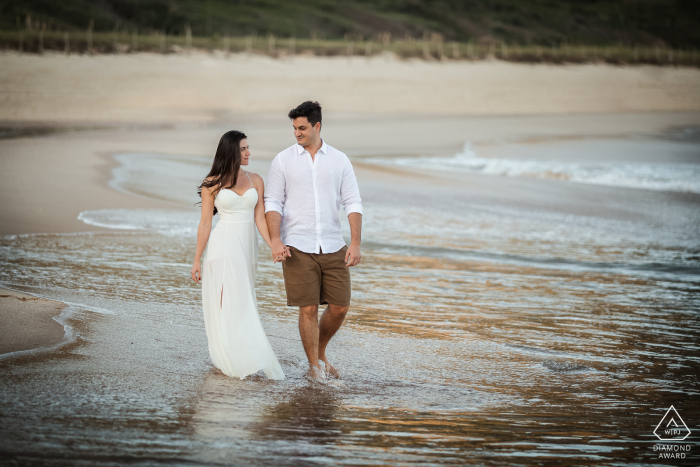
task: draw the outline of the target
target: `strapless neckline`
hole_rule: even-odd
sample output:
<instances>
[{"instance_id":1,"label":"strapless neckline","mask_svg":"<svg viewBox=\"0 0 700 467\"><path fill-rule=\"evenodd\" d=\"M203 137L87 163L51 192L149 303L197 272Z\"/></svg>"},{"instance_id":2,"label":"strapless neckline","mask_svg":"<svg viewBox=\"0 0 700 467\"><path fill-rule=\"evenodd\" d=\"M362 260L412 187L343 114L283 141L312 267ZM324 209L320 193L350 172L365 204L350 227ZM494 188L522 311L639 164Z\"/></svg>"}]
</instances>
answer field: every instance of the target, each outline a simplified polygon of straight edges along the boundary
<instances>
[{"instance_id":1,"label":"strapless neckline","mask_svg":"<svg viewBox=\"0 0 700 467\"><path fill-rule=\"evenodd\" d=\"M248 192L252 190L256 190L257 191L255 187L251 187L245 191L243 195L240 195L231 189L224 189L221 191L227 191L231 192L237 196L241 197L245 196ZM218 197L218 192L217 195Z\"/></svg>"}]
</instances>

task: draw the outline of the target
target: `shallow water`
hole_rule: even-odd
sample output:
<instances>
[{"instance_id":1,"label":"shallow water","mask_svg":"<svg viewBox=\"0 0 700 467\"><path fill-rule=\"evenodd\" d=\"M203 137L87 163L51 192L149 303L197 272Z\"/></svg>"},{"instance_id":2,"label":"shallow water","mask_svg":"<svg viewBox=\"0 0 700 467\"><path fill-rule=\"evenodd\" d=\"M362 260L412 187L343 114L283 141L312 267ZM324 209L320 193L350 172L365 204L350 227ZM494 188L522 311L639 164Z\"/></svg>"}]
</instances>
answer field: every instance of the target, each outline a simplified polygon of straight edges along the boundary
<instances>
[{"instance_id":1,"label":"shallow water","mask_svg":"<svg viewBox=\"0 0 700 467\"><path fill-rule=\"evenodd\" d=\"M267 261L269 252L261 241L257 291L263 323L288 379L277 383L257 374L241 382L223 376L209 361L198 287L188 278L198 215L195 210L104 210L81 213L83 222L115 229L107 233L14 236L0 239L0 284L71 304L60 318L72 330L73 338L58 351L25 353L1 359L3 382L0 391L0 456L4 463L66 465L235 464L246 465L403 464L616 465L657 462L654 429L669 406L674 405L691 430L691 453L670 465L698 464L700 300L700 248L697 209L678 208L677 223L651 230L641 223L494 206L464 205L458 213L403 205L395 200L365 199L362 266L353 270L353 308L328 351L344 378L321 385L304 379L305 359L298 335L296 310L286 307L280 266ZM166 197L187 206L194 169L204 164L164 156L121 155L114 186L144 196ZM138 176L167 163L168 187L138 185Z\"/></svg>"},{"instance_id":2,"label":"shallow water","mask_svg":"<svg viewBox=\"0 0 700 467\"><path fill-rule=\"evenodd\" d=\"M700 145L693 141L631 138L602 140L592 139L542 141L534 145L530 141L488 143L477 149L470 143L465 144L462 152L449 157L402 157L369 159L373 163L411 167L431 167L443 170L505 176L563 180L580 183L668 191L700 193Z\"/></svg>"}]
</instances>

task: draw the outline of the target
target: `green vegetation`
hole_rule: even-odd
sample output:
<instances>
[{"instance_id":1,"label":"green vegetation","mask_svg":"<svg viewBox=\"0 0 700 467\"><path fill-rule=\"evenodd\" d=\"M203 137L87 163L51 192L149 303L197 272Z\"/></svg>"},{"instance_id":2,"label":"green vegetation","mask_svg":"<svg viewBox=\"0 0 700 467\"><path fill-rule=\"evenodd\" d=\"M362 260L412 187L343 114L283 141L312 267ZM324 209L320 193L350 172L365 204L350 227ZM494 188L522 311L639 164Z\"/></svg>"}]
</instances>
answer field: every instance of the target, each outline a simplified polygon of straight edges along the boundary
<instances>
[{"instance_id":1,"label":"green vegetation","mask_svg":"<svg viewBox=\"0 0 700 467\"><path fill-rule=\"evenodd\" d=\"M307 52L319 55L371 55L389 50L401 57L468 59L496 58L515 61L642 63L698 65L697 50L700 45L700 0L473 0L309 0L302 2L281 0L0 0L0 47L31 52L42 52L46 49L104 53L144 50L166 53L189 48L268 54L276 57Z\"/></svg>"},{"instance_id":2,"label":"green vegetation","mask_svg":"<svg viewBox=\"0 0 700 467\"><path fill-rule=\"evenodd\" d=\"M351 37L355 39L376 39L387 32L394 39L422 39L438 33L445 41L476 42L502 41L513 44L528 44L548 46L566 43L596 45L638 45L680 48L700 47L700 0L401 0L136 0L0 0L0 30L43 27L49 30L85 30L93 20L95 31L136 30L143 34L157 31L171 35L183 35L188 24L194 36L232 35L237 36L273 34L280 37L335 39Z\"/></svg>"}]
</instances>

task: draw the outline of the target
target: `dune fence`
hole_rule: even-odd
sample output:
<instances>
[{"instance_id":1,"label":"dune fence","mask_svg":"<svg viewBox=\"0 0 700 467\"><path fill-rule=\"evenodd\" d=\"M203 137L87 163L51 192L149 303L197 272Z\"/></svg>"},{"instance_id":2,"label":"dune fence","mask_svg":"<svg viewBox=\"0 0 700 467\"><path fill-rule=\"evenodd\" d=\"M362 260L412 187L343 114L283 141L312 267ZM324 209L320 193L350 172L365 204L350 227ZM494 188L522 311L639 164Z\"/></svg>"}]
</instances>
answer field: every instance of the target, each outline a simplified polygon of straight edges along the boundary
<instances>
[{"instance_id":1,"label":"dune fence","mask_svg":"<svg viewBox=\"0 0 700 467\"><path fill-rule=\"evenodd\" d=\"M412 58L432 61L477 60L500 60L513 62L642 64L700 67L700 55L697 49L677 49L661 46L633 45L597 45L564 43L548 45L516 44L501 41L455 42L444 41L440 38L392 40L388 35L381 35L374 39L326 39L265 36L238 36L214 35L209 37L193 36L187 27L182 34L170 35L158 32L143 34L133 31L96 32L89 28L84 31L54 31L38 30L0 31L0 47L22 53L41 54L48 51L70 54L115 54L145 52L168 54L177 53L187 53L194 50L234 54L264 55L276 58L290 58L297 55L362 57L370 58L381 55L408 59Z\"/></svg>"}]
</instances>

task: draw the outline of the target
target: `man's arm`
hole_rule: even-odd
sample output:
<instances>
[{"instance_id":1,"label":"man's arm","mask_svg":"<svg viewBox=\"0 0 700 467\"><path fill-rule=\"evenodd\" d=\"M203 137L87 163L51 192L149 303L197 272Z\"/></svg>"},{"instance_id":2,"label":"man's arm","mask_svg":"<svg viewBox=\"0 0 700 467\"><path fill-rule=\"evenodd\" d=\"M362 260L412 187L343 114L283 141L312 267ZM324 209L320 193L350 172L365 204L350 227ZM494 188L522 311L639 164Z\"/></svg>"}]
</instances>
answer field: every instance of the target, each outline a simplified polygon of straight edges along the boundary
<instances>
[{"instance_id":1,"label":"man's arm","mask_svg":"<svg viewBox=\"0 0 700 467\"><path fill-rule=\"evenodd\" d=\"M361 238L362 214L354 212L347 215L351 231L351 244L346 253L345 262L346 260L346 266L351 267L360 263L361 259L361 252L360 248Z\"/></svg>"},{"instance_id":2,"label":"man's arm","mask_svg":"<svg viewBox=\"0 0 700 467\"><path fill-rule=\"evenodd\" d=\"M340 188L341 202L344 210L347 214L351 230L351 244L346 253L346 266L350 267L359 264L361 260L361 253L360 249L361 237L362 215L362 205L357 181L350 160L346 159Z\"/></svg>"},{"instance_id":3,"label":"man's arm","mask_svg":"<svg viewBox=\"0 0 700 467\"><path fill-rule=\"evenodd\" d=\"M272 255L275 263L278 261L284 261L287 257L292 255L282 242L280 236L281 214L275 211L270 211L265 214L271 243Z\"/></svg>"}]
</instances>

